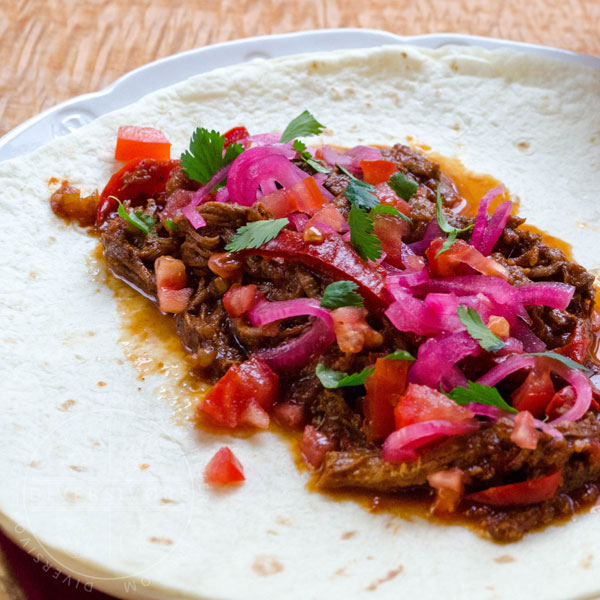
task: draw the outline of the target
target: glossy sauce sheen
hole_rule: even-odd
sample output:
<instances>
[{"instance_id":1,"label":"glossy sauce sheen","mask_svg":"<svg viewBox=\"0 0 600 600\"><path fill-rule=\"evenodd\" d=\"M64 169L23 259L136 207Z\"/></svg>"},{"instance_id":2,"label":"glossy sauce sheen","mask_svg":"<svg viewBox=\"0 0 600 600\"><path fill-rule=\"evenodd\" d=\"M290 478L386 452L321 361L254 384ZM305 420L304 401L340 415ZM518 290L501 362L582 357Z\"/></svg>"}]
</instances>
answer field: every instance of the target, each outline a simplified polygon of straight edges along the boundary
<instances>
[{"instance_id":1,"label":"glossy sauce sheen","mask_svg":"<svg viewBox=\"0 0 600 600\"><path fill-rule=\"evenodd\" d=\"M214 427L205 420L199 421L196 416L196 409L211 386L200 381L191 373L191 363L176 333L175 320L171 317L159 312L155 304L109 273L102 257L102 248L100 244L91 261L96 275L105 281L114 293L123 330L120 340L126 357L133 363L141 380L150 375L164 375L164 381L156 390L157 394L170 403L173 408L176 421L181 424L193 422L201 429L212 432L221 432L238 437L252 436L253 430L232 431ZM426 518L438 523L453 524L460 523L478 532L475 523L460 515L441 517L430 514L430 505L434 495L432 490L408 490L403 494L374 494L360 490L340 491L327 491L317 490L313 480L306 485L310 491L318 491L335 500L358 502L365 510L375 513L383 512L389 516L385 527L395 530L402 519ZM480 174L467 170L458 159L445 157L432 152L425 146L418 146L428 157L439 163L443 171L452 178L465 202L461 213L474 218L481 197L490 189L502 183L491 175ZM292 452L299 471L307 471L299 451L300 433L272 425L270 429L281 436ZM571 245L532 226L524 225L526 229L541 234L545 243L561 249L568 258L572 258ZM492 212L500 202L510 199L508 190L492 203ZM600 337L596 335L593 346L594 355L600 351ZM517 214L518 204L513 198L515 204L512 214Z\"/></svg>"}]
</instances>

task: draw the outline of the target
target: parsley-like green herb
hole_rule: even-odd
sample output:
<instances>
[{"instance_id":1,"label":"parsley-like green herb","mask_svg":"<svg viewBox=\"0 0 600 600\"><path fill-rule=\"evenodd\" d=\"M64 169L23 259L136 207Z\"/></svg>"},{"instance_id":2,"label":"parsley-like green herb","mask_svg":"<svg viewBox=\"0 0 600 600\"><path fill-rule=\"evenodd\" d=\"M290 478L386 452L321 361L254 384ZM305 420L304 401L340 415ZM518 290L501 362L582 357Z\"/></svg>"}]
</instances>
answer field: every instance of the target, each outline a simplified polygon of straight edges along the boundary
<instances>
[{"instance_id":1,"label":"parsley-like green herb","mask_svg":"<svg viewBox=\"0 0 600 600\"><path fill-rule=\"evenodd\" d=\"M363 209L370 209L376 207L380 202L375 194L376 190L372 185L356 179L352 179L345 190L345 196L353 205Z\"/></svg>"},{"instance_id":2,"label":"parsley-like green herb","mask_svg":"<svg viewBox=\"0 0 600 600\"><path fill-rule=\"evenodd\" d=\"M411 218L399 211L396 207L388 205L382 205L380 204L372 209L370 212L370 216L378 214L389 214L393 215L398 216L412 224L413 222Z\"/></svg>"},{"instance_id":3,"label":"parsley-like green herb","mask_svg":"<svg viewBox=\"0 0 600 600\"><path fill-rule=\"evenodd\" d=\"M507 345L487 327L483 322L478 312L472 307L467 307L460 305L457 309L458 318L465 327L469 335L474 339L478 341L480 346L485 350L491 352L495 352Z\"/></svg>"},{"instance_id":4,"label":"parsley-like green herb","mask_svg":"<svg viewBox=\"0 0 600 600\"><path fill-rule=\"evenodd\" d=\"M360 372L348 375L347 373L333 370L322 363L318 363L316 370L316 375L319 379L324 387L328 389L337 389L337 388L363 385L367 377L373 374L375 371L375 367L367 367Z\"/></svg>"},{"instance_id":5,"label":"parsley-like green herb","mask_svg":"<svg viewBox=\"0 0 600 600\"><path fill-rule=\"evenodd\" d=\"M407 178L403 173L399 171L391 176L387 183L392 190L400 197L406 201L415 194L418 188L418 184L415 182Z\"/></svg>"},{"instance_id":6,"label":"parsley-like green herb","mask_svg":"<svg viewBox=\"0 0 600 600\"><path fill-rule=\"evenodd\" d=\"M305 110L288 124L281 136L280 141L282 143L286 143L298 137L305 137L320 134L325 126L320 124L308 110Z\"/></svg>"},{"instance_id":7,"label":"parsley-like green herb","mask_svg":"<svg viewBox=\"0 0 600 600\"><path fill-rule=\"evenodd\" d=\"M490 406L494 406L513 413L519 412L506 402L495 387L483 385L477 382L468 381L468 388L462 387L456 387L451 392L446 395L458 404L463 406L473 402Z\"/></svg>"},{"instance_id":8,"label":"parsley-like green herb","mask_svg":"<svg viewBox=\"0 0 600 600\"><path fill-rule=\"evenodd\" d=\"M351 281L340 280L329 284L325 289L320 304L323 308L336 309L344 306L363 307L364 304L362 296L357 292L358 285Z\"/></svg>"},{"instance_id":9,"label":"parsley-like green herb","mask_svg":"<svg viewBox=\"0 0 600 600\"><path fill-rule=\"evenodd\" d=\"M464 228L459 229L454 227L449 224L443 212L442 206L443 198L440 192L440 184L438 184L436 194L436 218L439 226L442 231L448 234L447 238L444 242L441 248L437 253L435 257L436 258L441 254L448 250L455 242L458 234L472 229L474 225L472 224Z\"/></svg>"},{"instance_id":10,"label":"parsley-like green herb","mask_svg":"<svg viewBox=\"0 0 600 600\"><path fill-rule=\"evenodd\" d=\"M181 165L184 171L190 179L206 184L220 169L230 163L243 152L244 148L238 143L230 144L223 154L226 139L217 131L210 131L204 128L198 127L191 136L189 152L187 149L181 156Z\"/></svg>"},{"instance_id":11,"label":"parsley-like green herb","mask_svg":"<svg viewBox=\"0 0 600 600\"><path fill-rule=\"evenodd\" d=\"M288 218L282 218L278 219L271 219L252 222L238 228L235 234L224 248L228 251L237 252L245 249L254 248L258 248L269 241L277 237L282 229L289 224Z\"/></svg>"},{"instance_id":12,"label":"parsley-like green herb","mask_svg":"<svg viewBox=\"0 0 600 600\"><path fill-rule=\"evenodd\" d=\"M169 219L165 219L164 224L165 228L169 231L173 233L177 233L179 229L177 225L173 220Z\"/></svg>"},{"instance_id":13,"label":"parsley-like green herb","mask_svg":"<svg viewBox=\"0 0 600 600\"><path fill-rule=\"evenodd\" d=\"M381 257L382 253L381 243L378 237L372 233L374 226L373 220L367 213L356 205L352 205L348 217L348 223L350 230L350 239L351 243L361 257L366 260L376 261Z\"/></svg>"},{"instance_id":14,"label":"parsley-like green herb","mask_svg":"<svg viewBox=\"0 0 600 600\"><path fill-rule=\"evenodd\" d=\"M147 235L152 235L156 236L155 227L157 222L155 218L150 215L144 214L142 210L138 210L127 212L120 200L112 195L111 197L118 201L118 212L119 216L138 229Z\"/></svg>"},{"instance_id":15,"label":"parsley-like green herb","mask_svg":"<svg viewBox=\"0 0 600 600\"><path fill-rule=\"evenodd\" d=\"M385 359L400 360L406 360L413 361L417 360L407 351L403 350L398 350L384 357Z\"/></svg>"},{"instance_id":16,"label":"parsley-like green herb","mask_svg":"<svg viewBox=\"0 0 600 600\"><path fill-rule=\"evenodd\" d=\"M356 181L360 181L346 169L346 168L339 164L335 164L339 171L340 171L345 175L349 177L352 180Z\"/></svg>"},{"instance_id":17,"label":"parsley-like green herb","mask_svg":"<svg viewBox=\"0 0 600 600\"><path fill-rule=\"evenodd\" d=\"M300 158L308 165L316 171L322 173L328 174L332 171L320 161L313 158L311 154L306 150L306 145L302 141L298 140L294 140L293 144L293 148L297 151Z\"/></svg>"},{"instance_id":18,"label":"parsley-like green herb","mask_svg":"<svg viewBox=\"0 0 600 600\"><path fill-rule=\"evenodd\" d=\"M581 370L589 374L592 372L592 371L583 365L567 357L552 351L546 351L548 352L532 353L527 353L526 356L534 356L547 357L552 358L559 361L569 368Z\"/></svg>"}]
</instances>

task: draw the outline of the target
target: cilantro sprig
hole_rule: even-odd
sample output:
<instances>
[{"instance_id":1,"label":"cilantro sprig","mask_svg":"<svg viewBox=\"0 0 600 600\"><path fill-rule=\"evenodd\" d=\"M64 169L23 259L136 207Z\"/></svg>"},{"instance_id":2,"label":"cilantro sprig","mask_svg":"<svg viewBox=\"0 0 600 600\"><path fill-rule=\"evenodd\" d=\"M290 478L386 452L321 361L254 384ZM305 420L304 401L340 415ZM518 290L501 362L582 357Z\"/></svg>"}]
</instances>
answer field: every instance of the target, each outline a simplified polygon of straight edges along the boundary
<instances>
[{"instance_id":1,"label":"cilantro sprig","mask_svg":"<svg viewBox=\"0 0 600 600\"><path fill-rule=\"evenodd\" d=\"M229 164L245 150L239 143L230 144L224 151L225 143L225 137L217 131L210 131L199 126L191 136L189 149L181 155L181 165L184 171L190 179L205 184L223 167Z\"/></svg>"},{"instance_id":2,"label":"cilantro sprig","mask_svg":"<svg viewBox=\"0 0 600 600\"><path fill-rule=\"evenodd\" d=\"M141 231L147 235L157 236L155 229L157 222L155 218L148 214L144 214L142 210L133 210L128 212L118 198L111 196L113 198L118 202L118 215Z\"/></svg>"},{"instance_id":3,"label":"cilantro sprig","mask_svg":"<svg viewBox=\"0 0 600 600\"><path fill-rule=\"evenodd\" d=\"M507 345L502 339L494 334L483 322L477 310L472 307L466 307L462 305L457 307L457 314L460 321L466 328L468 334L474 339L478 341L481 348L489 352L495 352Z\"/></svg>"},{"instance_id":4,"label":"cilantro sprig","mask_svg":"<svg viewBox=\"0 0 600 600\"><path fill-rule=\"evenodd\" d=\"M462 387L456 387L450 393L445 394L458 404L463 406L472 403L477 403L496 407L516 414L518 411L506 402L495 387L487 386L477 382L467 381L468 388Z\"/></svg>"},{"instance_id":5,"label":"cilantro sprig","mask_svg":"<svg viewBox=\"0 0 600 600\"><path fill-rule=\"evenodd\" d=\"M409 179L400 171L391 176L387 183L392 190L400 197L406 201L416 193L418 189L418 184L415 182Z\"/></svg>"},{"instance_id":6,"label":"cilantro sprig","mask_svg":"<svg viewBox=\"0 0 600 600\"><path fill-rule=\"evenodd\" d=\"M246 249L257 248L277 237L282 229L289 224L288 218L281 218L279 219L271 219L252 222L240 227L225 247L226 251L237 252Z\"/></svg>"},{"instance_id":7,"label":"cilantro sprig","mask_svg":"<svg viewBox=\"0 0 600 600\"><path fill-rule=\"evenodd\" d=\"M171 219L165 219L164 223L163 223L166 229L170 232L175 233L179 231L179 229L176 223Z\"/></svg>"},{"instance_id":8,"label":"cilantro sprig","mask_svg":"<svg viewBox=\"0 0 600 600\"><path fill-rule=\"evenodd\" d=\"M333 310L345 306L360 307L364 306L363 298L357 291L358 285L351 281L341 280L329 284L325 289L320 304L323 307Z\"/></svg>"},{"instance_id":9,"label":"cilantro sprig","mask_svg":"<svg viewBox=\"0 0 600 600\"><path fill-rule=\"evenodd\" d=\"M352 245L360 256L366 260L377 261L382 255L382 249L381 242L377 236L372 233L374 229L374 224L373 220L367 212L353 204L348 215L348 223L350 231L350 240Z\"/></svg>"},{"instance_id":10,"label":"cilantro sprig","mask_svg":"<svg viewBox=\"0 0 600 600\"><path fill-rule=\"evenodd\" d=\"M457 238L458 234L472 229L474 225L472 224L464 228L456 228L450 225L447 220L442 208L443 198L440 192L440 184L438 184L436 192L436 217L438 225L443 232L448 234L447 238L440 249L436 254L435 258L449 249L453 245Z\"/></svg>"},{"instance_id":11,"label":"cilantro sprig","mask_svg":"<svg viewBox=\"0 0 600 600\"><path fill-rule=\"evenodd\" d=\"M403 360L414 361L416 360L408 351L404 350L396 350L396 351L384 357L385 359L396 360Z\"/></svg>"},{"instance_id":12,"label":"cilantro sprig","mask_svg":"<svg viewBox=\"0 0 600 600\"><path fill-rule=\"evenodd\" d=\"M526 356L531 356L548 357L557 360L562 363L566 366L573 369L581 370L589 374L593 372L590 369L579 363L567 357L552 351L545 351L547 352L531 353L527 353Z\"/></svg>"},{"instance_id":13,"label":"cilantro sprig","mask_svg":"<svg viewBox=\"0 0 600 600\"><path fill-rule=\"evenodd\" d=\"M280 140L281 143L286 143L298 137L305 137L320 134L325 126L320 124L308 110L305 110L289 123L282 134Z\"/></svg>"},{"instance_id":14,"label":"cilantro sprig","mask_svg":"<svg viewBox=\"0 0 600 600\"><path fill-rule=\"evenodd\" d=\"M300 158L308 165L316 171L323 173L328 174L332 171L327 167L320 161L312 157L312 156L307 150L306 144L299 140L294 140L293 144L293 148L297 151Z\"/></svg>"}]
</instances>

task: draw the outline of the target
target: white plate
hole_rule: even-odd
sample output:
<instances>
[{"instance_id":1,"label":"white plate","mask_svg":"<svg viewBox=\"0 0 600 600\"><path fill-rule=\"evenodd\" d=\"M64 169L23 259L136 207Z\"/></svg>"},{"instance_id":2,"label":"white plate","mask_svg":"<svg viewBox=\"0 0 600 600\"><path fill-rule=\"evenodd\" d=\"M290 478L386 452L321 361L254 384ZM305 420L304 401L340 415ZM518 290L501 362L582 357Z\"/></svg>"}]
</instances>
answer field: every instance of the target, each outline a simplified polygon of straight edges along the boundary
<instances>
[{"instance_id":1,"label":"white plate","mask_svg":"<svg viewBox=\"0 0 600 600\"><path fill-rule=\"evenodd\" d=\"M105 113L121 108L158 89L178 82L197 74L260 57L273 58L305 52L380 46L384 44L408 44L434 49L446 45L480 46L489 49L507 49L557 59L566 60L600 69L600 59L594 57L563 50L528 44L482 37L456 34L435 34L415 36L399 36L386 31L363 29L327 29L278 35L249 38L199 48L161 59L129 72L101 91L85 94L63 102L25 121L0 139L0 162L27 153L48 142L86 124Z\"/></svg>"}]
</instances>

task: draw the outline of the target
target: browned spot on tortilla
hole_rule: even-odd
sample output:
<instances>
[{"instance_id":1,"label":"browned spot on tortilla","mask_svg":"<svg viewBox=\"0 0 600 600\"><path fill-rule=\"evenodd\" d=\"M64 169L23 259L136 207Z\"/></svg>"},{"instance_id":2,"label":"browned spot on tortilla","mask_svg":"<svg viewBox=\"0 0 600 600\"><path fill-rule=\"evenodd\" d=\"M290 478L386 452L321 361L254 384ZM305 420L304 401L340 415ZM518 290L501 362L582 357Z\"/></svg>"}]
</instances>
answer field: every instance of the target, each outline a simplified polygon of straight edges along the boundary
<instances>
[{"instance_id":1,"label":"browned spot on tortilla","mask_svg":"<svg viewBox=\"0 0 600 600\"><path fill-rule=\"evenodd\" d=\"M460 123L456 123L453 125L453 129L458 132L461 128Z\"/></svg>"},{"instance_id":2,"label":"browned spot on tortilla","mask_svg":"<svg viewBox=\"0 0 600 600\"><path fill-rule=\"evenodd\" d=\"M600 230L599 229L598 226L592 224L587 222L581 221L576 221L576 226L583 229L588 229L596 232Z\"/></svg>"},{"instance_id":3,"label":"browned spot on tortilla","mask_svg":"<svg viewBox=\"0 0 600 600\"><path fill-rule=\"evenodd\" d=\"M281 516L277 516L276 518L276 522L281 525L290 527L292 524L291 520L290 520L287 518Z\"/></svg>"},{"instance_id":4,"label":"browned spot on tortilla","mask_svg":"<svg viewBox=\"0 0 600 600\"><path fill-rule=\"evenodd\" d=\"M407 53L403 51L401 54L402 57L406 59L407 57Z\"/></svg>"},{"instance_id":5,"label":"browned spot on tortilla","mask_svg":"<svg viewBox=\"0 0 600 600\"><path fill-rule=\"evenodd\" d=\"M530 147L530 143L526 141L521 141L517 143L517 146L519 150L524 151L528 150Z\"/></svg>"},{"instance_id":6,"label":"browned spot on tortilla","mask_svg":"<svg viewBox=\"0 0 600 600\"><path fill-rule=\"evenodd\" d=\"M456 72L460 69L459 68L457 63L453 61L450 66L451 70L454 70L452 71Z\"/></svg>"},{"instance_id":7,"label":"browned spot on tortilla","mask_svg":"<svg viewBox=\"0 0 600 600\"><path fill-rule=\"evenodd\" d=\"M505 564L515 562L516 560L513 556L506 554L495 558L494 561L500 564Z\"/></svg>"},{"instance_id":8,"label":"browned spot on tortilla","mask_svg":"<svg viewBox=\"0 0 600 600\"><path fill-rule=\"evenodd\" d=\"M165 505L174 504L178 504L179 502L175 500L167 498L161 498L160 501L160 503Z\"/></svg>"},{"instance_id":9,"label":"browned spot on tortilla","mask_svg":"<svg viewBox=\"0 0 600 600\"><path fill-rule=\"evenodd\" d=\"M270 529L265 532L270 535L279 535L277 531Z\"/></svg>"},{"instance_id":10,"label":"browned spot on tortilla","mask_svg":"<svg viewBox=\"0 0 600 600\"><path fill-rule=\"evenodd\" d=\"M257 555L254 559L252 566L253 571L260 576L270 576L278 573L284 570L283 566L275 557L268 555Z\"/></svg>"},{"instance_id":11,"label":"browned spot on tortilla","mask_svg":"<svg viewBox=\"0 0 600 600\"><path fill-rule=\"evenodd\" d=\"M67 501L71 503L76 503L83 499L83 497L79 495L72 492L67 492L63 495Z\"/></svg>"},{"instance_id":12,"label":"browned spot on tortilla","mask_svg":"<svg viewBox=\"0 0 600 600\"><path fill-rule=\"evenodd\" d=\"M587 556L583 558L580 562L580 566L584 569L591 569L594 558L594 554L588 554Z\"/></svg>"},{"instance_id":13,"label":"browned spot on tortilla","mask_svg":"<svg viewBox=\"0 0 600 600\"><path fill-rule=\"evenodd\" d=\"M338 569L334 572L334 576L348 576L346 572L345 571L345 567L343 567Z\"/></svg>"},{"instance_id":14,"label":"browned spot on tortilla","mask_svg":"<svg viewBox=\"0 0 600 600\"><path fill-rule=\"evenodd\" d=\"M92 446L97 447L101 445L99 441L95 440L91 440L91 442Z\"/></svg>"},{"instance_id":15,"label":"browned spot on tortilla","mask_svg":"<svg viewBox=\"0 0 600 600\"><path fill-rule=\"evenodd\" d=\"M60 181L58 178L54 177L50 177L47 182L49 186L54 185L60 182Z\"/></svg>"},{"instance_id":16,"label":"browned spot on tortilla","mask_svg":"<svg viewBox=\"0 0 600 600\"><path fill-rule=\"evenodd\" d=\"M590 138L590 143L595 143L597 139L595 135L594 137Z\"/></svg>"},{"instance_id":17,"label":"browned spot on tortilla","mask_svg":"<svg viewBox=\"0 0 600 600\"><path fill-rule=\"evenodd\" d=\"M373 560L373 556L367 556L366 559L369 560Z\"/></svg>"},{"instance_id":18,"label":"browned spot on tortilla","mask_svg":"<svg viewBox=\"0 0 600 600\"><path fill-rule=\"evenodd\" d=\"M149 538L150 543L154 543L168 546L173 545L173 541L167 538L161 537L156 537L154 536Z\"/></svg>"},{"instance_id":19,"label":"browned spot on tortilla","mask_svg":"<svg viewBox=\"0 0 600 600\"><path fill-rule=\"evenodd\" d=\"M34 281L38 279L38 273L31 271L30 273L29 271L28 278L29 280Z\"/></svg>"},{"instance_id":20,"label":"browned spot on tortilla","mask_svg":"<svg viewBox=\"0 0 600 600\"><path fill-rule=\"evenodd\" d=\"M341 538L344 540L350 539L356 536L358 532L354 530L352 531L348 531L342 534Z\"/></svg>"},{"instance_id":21,"label":"browned spot on tortilla","mask_svg":"<svg viewBox=\"0 0 600 600\"><path fill-rule=\"evenodd\" d=\"M33 468L37 468L41 465L41 461L34 461L36 460L29 462L29 467Z\"/></svg>"},{"instance_id":22,"label":"browned spot on tortilla","mask_svg":"<svg viewBox=\"0 0 600 600\"><path fill-rule=\"evenodd\" d=\"M88 470L84 467L75 465L71 465L69 468L74 471L77 472L84 472Z\"/></svg>"},{"instance_id":23,"label":"browned spot on tortilla","mask_svg":"<svg viewBox=\"0 0 600 600\"><path fill-rule=\"evenodd\" d=\"M106 382L102 381L98 381L96 386L103 387L107 385Z\"/></svg>"},{"instance_id":24,"label":"browned spot on tortilla","mask_svg":"<svg viewBox=\"0 0 600 600\"><path fill-rule=\"evenodd\" d=\"M63 411L67 411L71 409L76 403L76 401L71 399L64 401L59 407L59 410Z\"/></svg>"},{"instance_id":25,"label":"browned spot on tortilla","mask_svg":"<svg viewBox=\"0 0 600 600\"><path fill-rule=\"evenodd\" d=\"M52 236L51 235L48 239L49 244L54 244L56 241L56 237Z\"/></svg>"},{"instance_id":26,"label":"browned spot on tortilla","mask_svg":"<svg viewBox=\"0 0 600 600\"><path fill-rule=\"evenodd\" d=\"M149 468L150 466L149 464L145 463L141 464L139 466L140 471L141 470L145 470Z\"/></svg>"},{"instance_id":27,"label":"browned spot on tortilla","mask_svg":"<svg viewBox=\"0 0 600 600\"><path fill-rule=\"evenodd\" d=\"M385 576L374 581L370 585L365 588L366 591L376 591L379 586L385 583L394 579L398 575L403 572L404 568L401 564L400 566L395 569L390 570Z\"/></svg>"}]
</instances>

